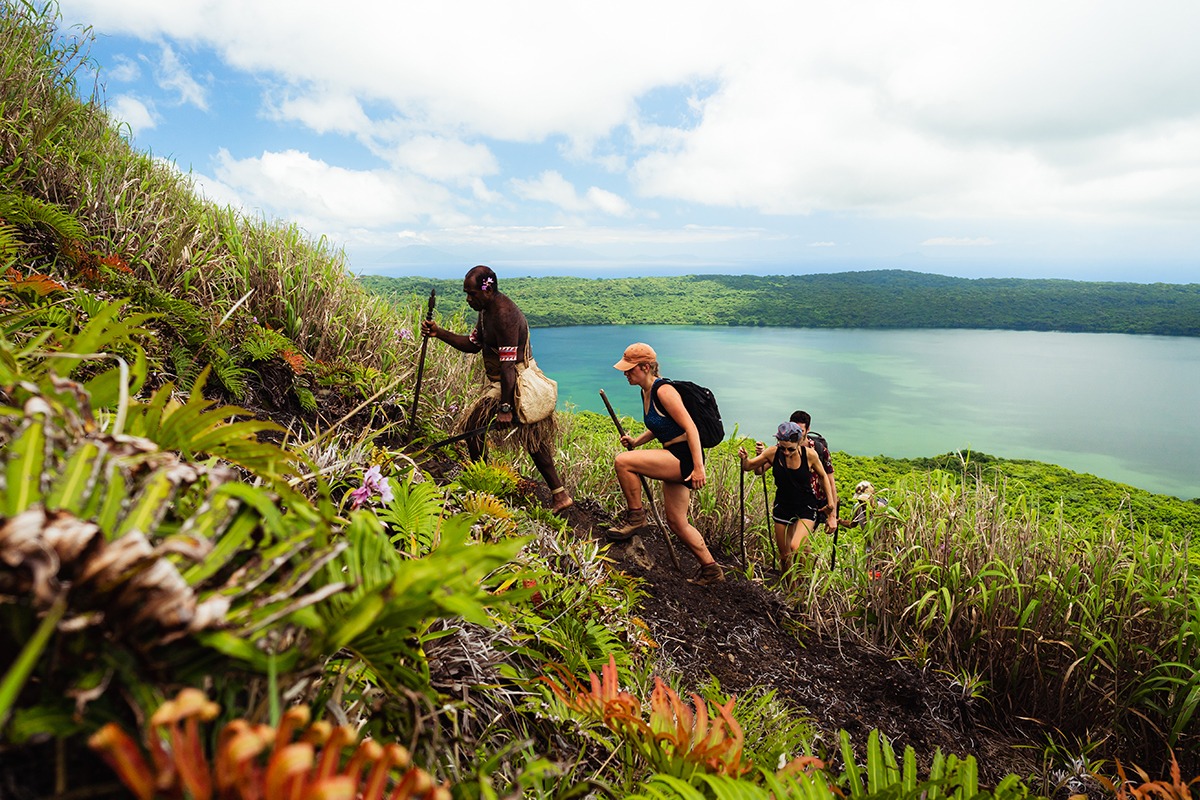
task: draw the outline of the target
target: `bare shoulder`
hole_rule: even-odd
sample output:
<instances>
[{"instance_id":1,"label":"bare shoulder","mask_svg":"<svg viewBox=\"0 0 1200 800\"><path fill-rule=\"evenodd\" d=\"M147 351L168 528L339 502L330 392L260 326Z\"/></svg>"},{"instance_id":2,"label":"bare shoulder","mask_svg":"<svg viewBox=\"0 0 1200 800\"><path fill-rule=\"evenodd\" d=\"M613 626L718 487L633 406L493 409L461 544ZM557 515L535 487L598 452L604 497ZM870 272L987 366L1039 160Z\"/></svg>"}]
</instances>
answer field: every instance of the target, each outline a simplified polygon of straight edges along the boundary
<instances>
[{"instance_id":1,"label":"bare shoulder","mask_svg":"<svg viewBox=\"0 0 1200 800\"><path fill-rule=\"evenodd\" d=\"M510 334L523 333L527 330L527 324L524 314L516 304L508 296L501 293L496 296L492 311L496 327L500 330Z\"/></svg>"},{"instance_id":2,"label":"bare shoulder","mask_svg":"<svg viewBox=\"0 0 1200 800\"><path fill-rule=\"evenodd\" d=\"M528 335L528 328L524 315L512 300L505 295L498 294L488 310L485 324L486 340L493 346L523 346Z\"/></svg>"}]
</instances>

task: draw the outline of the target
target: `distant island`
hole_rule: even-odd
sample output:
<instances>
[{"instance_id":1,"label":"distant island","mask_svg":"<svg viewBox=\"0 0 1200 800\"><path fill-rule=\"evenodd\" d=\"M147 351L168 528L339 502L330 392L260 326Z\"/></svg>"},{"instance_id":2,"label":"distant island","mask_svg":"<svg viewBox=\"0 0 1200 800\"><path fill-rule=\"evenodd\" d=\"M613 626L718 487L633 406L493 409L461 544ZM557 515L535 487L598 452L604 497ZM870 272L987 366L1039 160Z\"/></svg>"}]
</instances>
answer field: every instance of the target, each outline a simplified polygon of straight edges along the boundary
<instances>
[{"instance_id":1,"label":"distant island","mask_svg":"<svg viewBox=\"0 0 1200 800\"><path fill-rule=\"evenodd\" d=\"M500 288L520 304L532 326L655 324L888 329L956 328L1200 336L1200 284L1147 284L1046 279L967 279L899 270L884 270L783 276L703 275L601 279L569 277L501 277ZM371 292L407 304L437 289L439 312L444 316L467 311L459 280L363 275L358 280Z\"/></svg>"}]
</instances>

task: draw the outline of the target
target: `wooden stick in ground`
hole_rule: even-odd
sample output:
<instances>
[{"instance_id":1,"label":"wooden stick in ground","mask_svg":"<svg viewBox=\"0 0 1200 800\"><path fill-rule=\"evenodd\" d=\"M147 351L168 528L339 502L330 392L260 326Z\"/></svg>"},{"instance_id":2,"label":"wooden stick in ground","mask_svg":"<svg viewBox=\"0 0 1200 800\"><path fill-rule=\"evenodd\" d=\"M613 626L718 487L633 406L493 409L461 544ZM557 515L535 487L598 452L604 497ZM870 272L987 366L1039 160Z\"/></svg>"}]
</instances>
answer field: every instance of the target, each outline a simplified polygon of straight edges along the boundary
<instances>
[{"instance_id":1,"label":"wooden stick in ground","mask_svg":"<svg viewBox=\"0 0 1200 800\"><path fill-rule=\"evenodd\" d=\"M423 334L417 370L413 401L409 417L408 437L411 441L415 429L418 404L422 382L429 336ZM434 312L436 288L432 287L427 306L426 321L432 321Z\"/></svg>"},{"instance_id":2,"label":"wooden stick in ground","mask_svg":"<svg viewBox=\"0 0 1200 800\"><path fill-rule=\"evenodd\" d=\"M834 528L832 541L830 561L830 568L831 572L836 568L836 556L838 541L838 534L841 527L840 523ZM836 508L831 512L836 518L837 514L837 510ZM826 530L828 530L828 524L826 521Z\"/></svg>"},{"instance_id":3,"label":"wooden stick in ground","mask_svg":"<svg viewBox=\"0 0 1200 800\"><path fill-rule=\"evenodd\" d=\"M747 568L747 558L745 544L745 517L746 513L745 502L745 471L739 462L739 531L740 547L743 569Z\"/></svg>"},{"instance_id":4,"label":"wooden stick in ground","mask_svg":"<svg viewBox=\"0 0 1200 800\"><path fill-rule=\"evenodd\" d=\"M662 533L667 544L672 561L677 570L682 573L683 569L680 563L672 541L672 534L667 526L663 522L659 515L648 483L645 477L639 474L644 497L651 510L656 524ZM603 388L599 393L618 432L622 438L626 435L622 425Z\"/></svg>"},{"instance_id":5,"label":"wooden stick in ground","mask_svg":"<svg viewBox=\"0 0 1200 800\"><path fill-rule=\"evenodd\" d=\"M766 482L766 471L761 475L761 481L763 489L764 503L768 536L772 544L772 551L775 557L776 563L780 564L780 568L782 571L782 560L775 539L773 525L773 520Z\"/></svg>"}]
</instances>

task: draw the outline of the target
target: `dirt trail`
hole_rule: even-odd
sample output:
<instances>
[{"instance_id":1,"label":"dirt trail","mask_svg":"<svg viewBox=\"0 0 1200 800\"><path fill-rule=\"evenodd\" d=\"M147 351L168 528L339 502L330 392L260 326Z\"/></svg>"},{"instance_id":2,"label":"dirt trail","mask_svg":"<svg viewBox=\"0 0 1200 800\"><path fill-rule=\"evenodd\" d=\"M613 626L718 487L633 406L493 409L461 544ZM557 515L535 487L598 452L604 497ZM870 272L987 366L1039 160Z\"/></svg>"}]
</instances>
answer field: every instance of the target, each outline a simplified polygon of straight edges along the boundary
<instances>
[{"instance_id":1,"label":"dirt trail","mask_svg":"<svg viewBox=\"0 0 1200 800\"><path fill-rule=\"evenodd\" d=\"M726 693L737 695L761 686L775 689L779 697L795 704L824 733L824 740L835 750L838 731L845 728L857 748L864 748L869 730L877 728L891 739L898 753L911 744L920 763L927 763L937 748L960 756L975 755L982 782L991 786L1011 771L1023 777L1037 771L1036 750L1014 748L1028 742L1008 724L990 718L986 706L968 704L955 694L944 674L923 674L916 666L854 640L826 638L804 627L780 595L730 569L725 583L699 587L687 581L697 562L678 540L674 545L687 576L675 569L663 535L656 532L610 548L610 556L620 569L645 581L647 597L638 612L661 647L659 655L701 684L714 675ZM568 517L577 534L600 537L613 520L595 503L577 500ZM720 562L735 565L736 557L713 551Z\"/></svg>"}]
</instances>

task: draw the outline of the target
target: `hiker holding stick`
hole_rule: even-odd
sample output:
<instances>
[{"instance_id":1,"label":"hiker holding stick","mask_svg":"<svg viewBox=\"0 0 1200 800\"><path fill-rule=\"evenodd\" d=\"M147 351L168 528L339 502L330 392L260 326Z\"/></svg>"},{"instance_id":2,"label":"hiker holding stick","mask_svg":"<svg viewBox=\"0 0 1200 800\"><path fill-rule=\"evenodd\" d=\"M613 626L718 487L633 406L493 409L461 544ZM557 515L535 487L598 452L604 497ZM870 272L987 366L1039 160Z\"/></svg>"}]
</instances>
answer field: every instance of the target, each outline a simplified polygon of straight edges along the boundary
<instances>
[{"instance_id":1,"label":"hiker holding stick","mask_svg":"<svg viewBox=\"0 0 1200 800\"><path fill-rule=\"evenodd\" d=\"M548 383L533 362L529 345L529 328L524 314L509 297L498 290L497 276L490 267L480 265L472 268L465 276L463 288L469 306L478 313L477 325L469 335L452 333L429 319L422 322L422 334L443 341L463 353L482 353L486 378L479 397L463 412L458 427L466 431L484 428L494 418L493 428L506 433L496 441L501 446L514 442L524 446L551 491L553 512L562 514L574 503L557 471L553 458L553 445L556 433L553 400L539 395L536 411L533 395L522 397L517 385L525 385L523 372L536 370L541 382ZM468 451L472 460L478 460L484 451L482 435L467 437Z\"/></svg>"},{"instance_id":2,"label":"hiker holding stick","mask_svg":"<svg viewBox=\"0 0 1200 800\"><path fill-rule=\"evenodd\" d=\"M738 448L743 471L752 471L770 464L776 487L776 498L771 513L774 523L774 532L780 555L781 573L786 576L791 569L795 553L803 546L807 547L807 539L814 529L820 502L813 491L810 476L815 475L823 485L828 496L831 480L814 448L805 446L803 428L790 420L779 425L775 436L777 443L750 458L745 448Z\"/></svg>"},{"instance_id":3,"label":"hiker holding stick","mask_svg":"<svg viewBox=\"0 0 1200 800\"><path fill-rule=\"evenodd\" d=\"M700 563L699 575L690 581L701 586L724 582L724 573L709 551L702 535L687 519L692 489L700 489L707 482L699 430L684 404L681 394L670 382L660 377L656 353L648 344L635 343L625 349L622 359L613 366L623 372L629 384L640 388L646 431L636 437L625 434L620 437L621 444L628 449L616 455L614 462L618 481L627 504L624 524L609 530L608 539L615 541L623 541L648 531L641 481L643 477L662 481L665 516L668 528L685 543ZM637 450L652 439L659 439L662 449Z\"/></svg>"}]
</instances>

